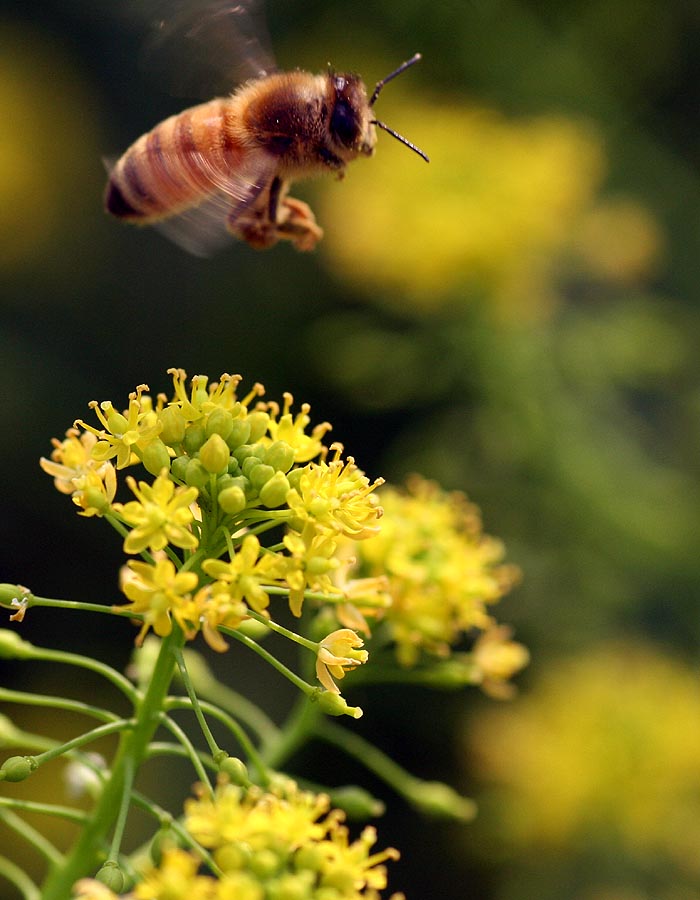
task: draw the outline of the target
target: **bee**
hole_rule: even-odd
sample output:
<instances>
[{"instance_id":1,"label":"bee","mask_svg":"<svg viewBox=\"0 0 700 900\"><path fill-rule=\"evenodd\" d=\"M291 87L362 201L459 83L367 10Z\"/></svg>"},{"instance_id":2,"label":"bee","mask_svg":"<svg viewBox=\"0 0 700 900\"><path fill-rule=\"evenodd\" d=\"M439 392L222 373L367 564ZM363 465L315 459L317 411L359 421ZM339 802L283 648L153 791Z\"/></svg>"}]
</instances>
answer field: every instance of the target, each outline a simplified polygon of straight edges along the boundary
<instances>
[{"instance_id":1,"label":"bee","mask_svg":"<svg viewBox=\"0 0 700 900\"><path fill-rule=\"evenodd\" d=\"M384 86L422 58L418 52L377 83L370 97L359 75L330 71L317 75L304 71L272 72L271 57L257 34L250 35L258 5L253 1L232 5L229 0L211 0L178 26L190 39L214 30L221 44L222 29L231 29L231 44L245 49L247 70L254 73L229 96L212 99L165 119L131 145L111 168L105 194L105 210L123 221L154 226L195 255L206 256L234 236L256 249L266 249L286 239L299 251L311 251L324 235L309 205L287 194L293 181L329 172L342 179L348 163L359 157L373 155L379 127L428 161L426 153L375 117L372 109Z\"/></svg>"}]
</instances>

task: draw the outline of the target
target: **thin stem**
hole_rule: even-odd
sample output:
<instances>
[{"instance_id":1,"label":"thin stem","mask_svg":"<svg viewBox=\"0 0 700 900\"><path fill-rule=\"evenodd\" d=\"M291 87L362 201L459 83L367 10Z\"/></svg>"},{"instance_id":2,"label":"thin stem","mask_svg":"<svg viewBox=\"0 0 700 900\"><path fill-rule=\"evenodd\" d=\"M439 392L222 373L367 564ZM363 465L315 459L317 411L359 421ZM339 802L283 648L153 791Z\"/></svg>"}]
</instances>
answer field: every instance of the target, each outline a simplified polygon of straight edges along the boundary
<instances>
[{"instance_id":1,"label":"thin stem","mask_svg":"<svg viewBox=\"0 0 700 900\"><path fill-rule=\"evenodd\" d=\"M134 704L138 702L141 695L128 679L110 666L92 658L63 651L59 651L31 645L33 660L71 665L92 671L106 679L116 687Z\"/></svg>"},{"instance_id":2,"label":"thin stem","mask_svg":"<svg viewBox=\"0 0 700 900\"><path fill-rule=\"evenodd\" d=\"M15 885L22 895L23 900L41 900L41 895L39 890L35 884L23 870L13 862L5 857L0 856L0 877L4 878L10 883Z\"/></svg>"},{"instance_id":3,"label":"thin stem","mask_svg":"<svg viewBox=\"0 0 700 900\"><path fill-rule=\"evenodd\" d=\"M117 861L127 819L130 803L134 777L134 770L133 759L127 759L124 768L124 781L121 804L115 825L112 840L110 847L109 859Z\"/></svg>"},{"instance_id":4,"label":"thin stem","mask_svg":"<svg viewBox=\"0 0 700 900\"><path fill-rule=\"evenodd\" d=\"M9 702L32 706L49 707L66 711L81 713L104 722L114 722L120 719L117 715L108 711L83 702L55 696L34 694L27 692L16 691L0 688L0 701Z\"/></svg>"},{"instance_id":5,"label":"thin stem","mask_svg":"<svg viewBox=\"0 0 700 900\"><path fill-rule=\"evenodd\" d=\"M215 758L221 749L218 745L207 723L203 713L197 696L191 681L183 656L181 649L177 648L174 653L180 676L190 699L191 705L211 753Z\"/></svg>"},{"instance_id":6,"label":"thin stem","mask_svg":"<svg viewBox=\"0 0 700 900\"><path fill-rule=\"evenodd\" d=\"M262 756L266 764L272 769L278 769L282 767L298 748L303 745L311 734L315 733L317 720L321 714L318 704L310 702L306 697L299 697L297 702L275 741L263 745Z\"/></svg>"},{"instance_id":7,"label":"thin stem","mask_svg":"<svg viewBox=\"0 0 700 900\"><path fill-rule=\"evenodd\" d=\"M4 797L0 797L0 809L12 809L47 815L73 822L80 825L84 825L88 818L88 814L81 810L69 807L20 799Z\"/></svg>"},{"instance_id":8,"label":"thin stem","mask_svg":"<svg viewBox=\"0 0 700 900\"><path fill-rule=\"evenodd\" d=\"M132 729L136 723L134 719L121 719L98 727L76 737L69 741L48 750L34 757L38 765L44 764L64 754L68 751L92 742L101 738L117 732L123 732Z\"/></svg>"},{"instance_id":9,"label":"thin stem","mask_svg":"<svg viewBox=\"0 0 700 900\"><path fill-rule=\"evenodd\" d=\"M11 810L7 808L0 812L0 817L4 823L16 833L20 835L44 857L50 864L59 865L63 862L63 856L53 844L40 832Z\"/></svg>"},{"instance_id":10,"label":"thin stem","mask_svg":"<svg viewBox=\"0 0 700 900\"><path fill-rule=\"evenodd\" d=\"M272 619L262 615L249 608L248 615L274 632L282 635L315 654L318 652L319 646L318 642L312 641L276 623Z\"/></svg>"},{"instance_id":11,"label":"thin stem","mask_svg":"<svg viewBox=\"0 0 700 900\"><path fill-rule=\"evenodd\" d=\"M196 749L183 729L169 716L162 712L161 717L162 723L177 739L186 751L199 780L206 785L211 795L214 793L209 779Z\"/></svg>"},{"instance_id":12,"label":"thin stem","mask_svg":"<svg viewBox=\"0 0 700 900\"><path fill-rule=\"evenodd\" d=\"M243 644L264 659L307 696L309 696L318 690L309 684L302 679L259 644L238 630L224 626L219 626L219 630Z\"/></svg>"}]
</instances>

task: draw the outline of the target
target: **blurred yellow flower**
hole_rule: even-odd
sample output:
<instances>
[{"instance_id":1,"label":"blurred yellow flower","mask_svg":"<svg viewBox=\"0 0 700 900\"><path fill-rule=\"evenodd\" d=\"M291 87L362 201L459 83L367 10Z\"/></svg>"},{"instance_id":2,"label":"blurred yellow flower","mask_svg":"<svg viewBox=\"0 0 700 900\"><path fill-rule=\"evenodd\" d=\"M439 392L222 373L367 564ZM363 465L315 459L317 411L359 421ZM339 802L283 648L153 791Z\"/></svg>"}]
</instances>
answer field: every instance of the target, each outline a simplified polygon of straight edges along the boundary
<instances>
[{"instance_id":1,"label":"blurred yellow flower","mask_svg":"<svg viewBox=\"0 0 700 900\"><path fill-rule=\"evenodd\" d=\"M441 657L449 656L450 648L470 629L490 629L492 621L487 608L507 592L520 575L516 567L502 564L504 549L500 541L482 533L479 511L463 494L443 491L433 482L414 475L404 492L390 486L380 492L384 513L379 534L355 545L360 575L387 575L391 604L382 615L390 627L399 663L414 666L422 652Z\"/></svg>"},{"instance_id":2,"label":"blurred yellow flower","mask_svg":"<svg viewBox=\"0 0 700 900\"><path fill-rule=\"evenodd\" d=\"M646 867L654 856L672 860L682 870L700 877L700 766L700 685L695 671L649 646L613 643L586 652L584 656L549 664L530 693L513 706L485 709L470 725L468 742L477 759L477 772L486 782L497 787L497 796L501 799L499 829L505 828L510 842L529 852L556 851L605 842L643 860Z\"/></svg>"},{"instance_id":3,"label":"blurred yellow flower","mask_svg":"<svg viewBox=\"0 0 700 900\"><path fill-rule=\"evenodd\" d=\"M381 302L398 302L424 312L454 301L455 291L488 298L505 317L546 316L557 302L553 278L577 233L579 221L595 207L605 168L605 154L599 137L591 126L558 116L510 119L494 110L463 105L423 104L413 96L394 118L431 154L430 166L419 166L413 154L378 152L371 166L358 166L348 177L342 191L325 190L319 198L321 220L328 225L324 246L334 270ZM626 215L602 216L589 222L581 244L591 265L607 271L616 264L639 272L658 251L657 231L648 213L628 205ZM618 233L621 222L625 229L625 238Z\"/></svg>"}]
</instances>

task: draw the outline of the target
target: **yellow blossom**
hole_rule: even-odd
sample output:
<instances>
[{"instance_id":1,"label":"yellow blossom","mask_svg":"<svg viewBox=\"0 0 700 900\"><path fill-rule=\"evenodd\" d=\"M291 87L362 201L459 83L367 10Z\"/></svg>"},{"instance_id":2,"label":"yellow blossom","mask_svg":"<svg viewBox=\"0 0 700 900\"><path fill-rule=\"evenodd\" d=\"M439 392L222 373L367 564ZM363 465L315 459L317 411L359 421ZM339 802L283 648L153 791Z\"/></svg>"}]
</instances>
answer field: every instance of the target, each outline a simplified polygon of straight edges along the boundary
<instances>
[{"instance_id":1,"label":"yellow blossom","mask_svg":"<svg viewBox=\"0 0 700 900\"><path fill-rule=\"evenodd\" d=\"M195 422L204 418L216 409L224 409L235 415L245 414L247 408L254 398L264 393L262 384L256 383L246 397L239 401L236 395L236 390L242 379L241 375L222 374L218 382L208 383L208 377L204 375L192 376L189 394L186 387L187 374L183 369L172 368L167 371L173 377L173 399L170 405L177 407L187 422Z\"/></svg>"},{"instance_id":2,"label":"yellow blossom","mask_svg":"<svg viewBox=\"0 0 700 900\"><path fill-rule=\"evenodd\" d=\"M359 572L364 575L387 574L392 603L384 615L397 647L398 660L405 665L414 665L422 651L445 658L450 652L450 647L472 628L485 629L493 624L486 607L496 602L512 585L519 575L515 567L502 565L503 549L501 542L482 534L479 512L462 494L442 492L435 484L414 476L405 493L389 487L382 492L381 501L386 511L379 535L356 544Z\"/></svg>"},{"instance_id":3,"label":"yellow blossom","mask_svg":"<svg viewBox=\"0 0 700 900\"><path fill-rule=\"evenodd\" d=\"M352 669L366 662L368 658L368 652L360 649L363 645L363 641L354 631L344 628L333 632L320 642L316 663L316 671L317 677L326 690L336 694L340 693L339 689L333 679L340 679L344 677L347 669Z\"/></svg>"},{"instance_id":4,"label":"yellow blossom","mask_svg":"<svg viewBox=\"0 0 700 900\"><path fill-rule=\"evenodd\" d=\"M280 563L275 555L266 553L260 554L260 543L256 535L247 535L229 563L216 559L206 559L202 565L203 570L213 578L230 586L230 595L233 601L246 601L251 608L260 613L264 612L269 604L269 597L263 586L274 583L280 569Z\"/></svg>"},{"instance_id":5,"label":"yellow blossom","mask_svg":"<svg viewBox=\"0 0 700 900\"><path fill-rule=\"evenodd\" d=\"M93 457L92 452L97 441L96 436L89 432L80 433L76 428L66 430L66 437L63 441L51 440L54 447L50 459L40 458L41 469L53 476L56 489L65 494L71 494L73 502L81 509L80 515L86 516L101 515L109 509L116 492L116 473L111 463L98 461Z\"/></svg>"},{"instance_id":6,"label":"yellow blossom","mask_svg":"<svg viewBox=\"0 0 700 900\"><path fill-rule=\"evenodd\" d=\"M290 609L295 616L300 617L306 588L323 593L338 593L330 576L341 564L335 556L336 541L328 535L314 533L312 529L305 529L301 535L290 531L282 540L291 556L279 558L284 568L284 578L290 589L289 599Z\"/></svg>"},{"instance_id":7,"label":"yellow blossom","mask_svg":"<svg viewBox=\"0 0 700 900\"><path fill-rule=\"evenodd\" d=\"M332 426L326 422L315 425L310 435L305 434L305 430L311 421L309 415L310 407L307 403L302 404L300 412L294 417L290 411L293 403L293 396L287 392L283 395L284 403L281 413L278 404L270 401L266 406L270 416L268 427L269 438L270 442L283 441L292 447L295 452L295 463L305 463L317 457L324 449L322 439Z\"/></svg>"},{"instance_id":8,"label":"yellow blossom","mask_svg":"<svg viewBox=\"0 0 700 900\"><path fill-rule=\"evenodd\" d=\"M199 862L196 856L180 848L165 850L161 864L149 870L143 879L135 888L132 897L136 900L216 900L216 883L214 878L198 874Z\"/></svg>"},{"instance_id":9,"label":"yellow blossom","mask_svg":"<svg viewBox=\"0 0 700 900\"><path fill-rule=\"evenodd\" d=\"M169 544L185 549L195 549L199 542L190 529L194 517L190 507L199 493L195 487L176 487L164 470L151 485L145 482L138 482L127 476L127 484L138 499L125 504L114 504L113 509L120 514L127 524L134 526L124 542L124 552L129 553L140 553L148 547L152 551L162 550Z\"/></svg>"},{"instance_id":10,"label":"yellow blossom","mask_svg":"<svg viewBox=\"0 0 700 900\"><path fill-rule=\"evenodd\" d=\"M211 648L220 653L227 649L228 645L217 629L220 624L234 629L248 617L248 608L242 598L237 595L237 590L225 581L217 581L212 584L206 585L198 591L194 598L194 602L199 612L203 636Z\"/></svg>"},{"instance_id":11,"label":"yellow blossom","mask_svg":"<svg viewBox=\"0 0 700 900\"><path fill-rule=\"evenodd\" d=\"M120 589L131 602L129 607L116 607L116 610L143 615L143 625L136 643L141 643L150 627L161 637L170 633L172 626L171 617L175 619L189 637L196 633L198 625L198 617L191 593L197 587L198 577L194 572L177 572L174 565L168 558L158 558L154 565L138 561L130 560L122 570Z\"/></svg>"},{"instance_id":12,"label":"yellow blossom","mask_svg":"<svg viewBox=\"0 0 700 900\"><path fill-rule=\"evenodd\" d=\"M141 452L153 440L157 437L161 429L157 414L152 405L150 398L144 392L148 390L148 385L139 385L136 390L129 395L129 405L124 414L118 412L110 401L99 403L92 401L89 405L94 411L103 427L99 429L80 420L75 423L99 438L91 451L94 458L102 462L117 457L116 469L122 469L138 461L138 455L134 452L137 447Z\"/></svg>"},{"instance_id":13,"label":"yellow blossom","mask_svg":"<svg viewBox=\"0 0 700 900\"><path fill-rule=\"evenodd\" d=\"M383 512L374 491L383 483L383 479L376 479L372 484L367 477L355 464L351 456L344 462L340 457L342 446L335 443L332 448L336 452L331 462L312 463L305 468L299 479L298 487L289 492L287 502L295 517L301 526L311 520L317 530L340 534L360 540L377 533L379 529L377 522Z\"/></svg>"},{"instance_id":14,"label":"yellow blossom","mask_svg":"<svg viewBox=\"0 0 700 900\"><path fill-rule=\"evenodd\" d=\"M507 626L495 626L485 631L477 640L472 650L472 660L476 674L485 693L497 699L507 699L513 696L515 689L507 680L529 663L529 653L523 645L512 640L512 629Z\"/></svg>"}]
</instances>

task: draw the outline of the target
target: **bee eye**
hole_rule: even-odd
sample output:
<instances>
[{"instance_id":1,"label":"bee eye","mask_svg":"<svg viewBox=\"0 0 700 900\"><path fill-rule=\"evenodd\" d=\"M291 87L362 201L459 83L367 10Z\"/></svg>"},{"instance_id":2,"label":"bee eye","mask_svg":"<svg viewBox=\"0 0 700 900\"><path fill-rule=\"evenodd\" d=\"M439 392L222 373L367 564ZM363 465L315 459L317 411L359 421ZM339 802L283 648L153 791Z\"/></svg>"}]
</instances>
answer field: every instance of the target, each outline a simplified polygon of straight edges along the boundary
<instances>
[{"instance_id":1,"label":"bee eye","mask_svg":"<svg viewBox=\"0 0 700 900\"><path fill-rule=\"evenodd\" d=\"M351 146L356 141L358 134L358 127L356 117L352 108L348 102L344 100L338 100L335 105L332 113L330 127L334 137L341 143L347 146Z\"/></svg>"}]
</instances>

